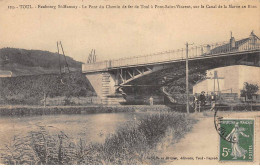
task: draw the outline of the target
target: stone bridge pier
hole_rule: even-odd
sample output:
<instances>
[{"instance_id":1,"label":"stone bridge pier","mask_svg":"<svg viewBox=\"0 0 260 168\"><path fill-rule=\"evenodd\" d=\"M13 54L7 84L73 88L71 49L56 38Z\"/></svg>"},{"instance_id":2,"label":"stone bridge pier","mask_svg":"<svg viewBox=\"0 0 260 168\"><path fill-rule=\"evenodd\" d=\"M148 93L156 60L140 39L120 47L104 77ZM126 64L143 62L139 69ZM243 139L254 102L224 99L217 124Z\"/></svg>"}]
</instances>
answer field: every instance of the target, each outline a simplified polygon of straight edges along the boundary
<instances>
[{"instance_id":1,"label":"stone bridge pier","mask_svg":"<svg viewBox=\"0 0 260 168\"><path fill-rule=\"evenodd\" d=\"M87 79L88 79L95 91L98 97L101 99L103 105L104 104L119 104L119 102L123 102L125 101L122 95L116 94L116 90L118 87L114 84L116 84L115 77L112 73L108 72L93 72L95 73L86 74Z\"/></svg>"},{"instance_id":2,"label":"stone bridge pier","mask_svg":"<svg viewBox=\"0 0 260 168\"><path fill-rule=\"evenodd\" d=\"M143 77L158 71L165 69L169 67L169 65L156 65L152 66L129 67L117 69L109 69L106 71L101 71L89 73L85 74L88 80L89 80L97 95L101 100L103 104L115 104L126 103L126 101L131 102L138 97L140 99L145 99L148 101L149 97L149 93L152 93L152 91L155 87L158 88L158 81L154 81L148 84L143 81L140 83L136 83L136 81L140 81ZM134 96L137 92L143 94ZM142 91L140 91L140 87L141 89Z\"/></svg>"}]
</instances>

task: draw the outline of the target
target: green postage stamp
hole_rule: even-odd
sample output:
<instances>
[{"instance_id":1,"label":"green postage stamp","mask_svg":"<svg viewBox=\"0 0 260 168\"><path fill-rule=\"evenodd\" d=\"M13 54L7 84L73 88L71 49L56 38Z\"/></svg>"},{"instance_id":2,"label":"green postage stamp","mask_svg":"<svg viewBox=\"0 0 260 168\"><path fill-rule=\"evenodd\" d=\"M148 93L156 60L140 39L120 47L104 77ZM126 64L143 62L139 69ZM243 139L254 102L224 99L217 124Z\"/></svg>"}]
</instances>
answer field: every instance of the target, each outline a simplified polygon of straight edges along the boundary
<instances>
[{"instance_id":1,"label":"green postage stamp","mask_svg":"<svg viewBox=\"0 0 260 168\"><path fill-rule=\"evenodd\" d=\"M220 161L253 161L254 159L254 120L246 119L224 119L220 121L220 128L223 133L221 137L220 135L220 144L219 155Z\"/></svg>"}]
</instances>

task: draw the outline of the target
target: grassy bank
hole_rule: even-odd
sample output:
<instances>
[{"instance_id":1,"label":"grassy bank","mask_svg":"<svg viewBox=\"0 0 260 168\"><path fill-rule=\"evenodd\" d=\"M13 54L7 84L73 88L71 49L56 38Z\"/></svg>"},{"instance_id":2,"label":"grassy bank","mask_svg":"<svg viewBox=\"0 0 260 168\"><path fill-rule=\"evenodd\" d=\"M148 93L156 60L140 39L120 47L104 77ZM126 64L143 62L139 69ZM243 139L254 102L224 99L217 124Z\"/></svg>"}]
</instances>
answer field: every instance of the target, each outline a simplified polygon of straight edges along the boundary
<instances>
[{"instance_id":1,"label":"grassy bank","mask_svg":"<svg viewBox=\"0 0 260 168\"><path fill-rule=\"evenodd\" d=\"M41 106L26 106L22 105L24 106L0 106L0 116L28 116L41 115L64 114L89 114L102 113L137 112L149 112L153 111L158 112L177 112L175 111L182 112L186 113L186 105L169 106L161 105L155 105L151 106L147 105L123 105L125 106L118 105L104 106L100 105L84 106L49 106L45 107ZM260 105L248 105L242 104L244 105L236 105L232 106L222 105L217 105L216 107L221 111L259 111L260 109ZM210 108L210 106L207 107L202 110L204 110L208 111ZM191 112L193 112L193 109L190 109Z\"/></svg>"},{"instance_id":2,"label":"grassy bank","mask_svg":"<svg viewBox=\"0 0 260 168\"><path fill-rule=\"evenodd\" d=\"M10 143L6 144L6 148L1 151L2 163L7 164L88 164L154 164L154 160L150 160L158 145L162 143L167 136L171 137L168 142L176 142L185 135L192 127L195 122L194 119L187 118L184 114L174 113L162 113L158 114L148 115L139 120L123 126L118 129L115 134L108 136L103 144L92 144L83 139L79 139L75 140L64 132L51 133L48 131L48 127L40 127L36 130L32 130L26 137L14 137Z\"/></svg>"},{"instance_id":3,"label":"grassy bank","mask_svg":"<svg viewBox=\"0 0 260 168\"><path fill-rule=\"evenodd\" d=\"M68 102L63 105L70 104L70 98L74 97L85 97L96 96L95 92L87 78L80 72L70 72L72 73L61 74L63 75L57 74L47 74L39 75L21 76L6 78L0 78L0 104L5 105L5 104L16 105L44 105L44 97L49 98L62 97L66 98L63 100Z\"/></svg>"},{"instance_id":4,"label":"grassy bank","mask_svg":"<svg viewBox=\"0 0 260 168\"><path fill-rule=\"evenodd\" d=\"M105 113L109 113L128 112L147 112L151 111L164 112L174 111L172 109L168 107L163 105L159 105L149 106L145 105L131 106L132 105L124 106L104 106L98 105L100 106L49 106L45 107L41 106L12 106L8 107L4 106L5 107L0 107L0 116L25 116L42 115L63 114L84 114Z\"/></svg>"}]
</instances>

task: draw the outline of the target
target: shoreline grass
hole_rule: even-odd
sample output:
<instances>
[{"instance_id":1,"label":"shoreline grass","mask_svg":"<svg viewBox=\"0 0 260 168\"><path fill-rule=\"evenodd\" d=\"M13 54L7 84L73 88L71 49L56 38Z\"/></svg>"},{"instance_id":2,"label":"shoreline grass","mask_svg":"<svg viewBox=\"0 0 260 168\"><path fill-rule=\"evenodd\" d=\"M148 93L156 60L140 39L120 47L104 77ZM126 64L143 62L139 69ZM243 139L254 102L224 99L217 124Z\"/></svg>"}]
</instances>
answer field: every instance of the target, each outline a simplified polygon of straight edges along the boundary
<instances>
[{"instance_id":1,"label":"shoreline grass","mask_svg":"<svg viewBox=\"0 0 260 168\"><path fill-rule=\"evenodd\" d=\"M161 112L174 111L168 107L164 105L158 105L150 106L144 105L134 106L130 105L126 106L119 105L109 106L96 105L94 106L49 106L45 107L41 106L9 106L1 107L0 105L0 116L27 116L42 115L63 114L89 114L110 113L117 113L136 112L145 112L156 111Z\"/></svg>"},{"instance_id":2,"label":"shoreline grass","mask_svg":"<svg viewBox=\"0 0 260 168\"><path fill-rule=\"evenodd\" d=\"M158 144L162 143L167 135L171 135L167 143L175 142L182 138L186 133L190 131L196 120L188 117L184 114L178 113L159 113L157 114L150 114L139 120L122 126L113 134L107 137L104 143L88 143L83 139L74 140L65 133L61 131L56 134L50 134L47 127L40 127L36 130L32 131L25 137L14 137L11 143L5 145L6 149L0 151L3 164L12 165L20 165L24 164L35 165L98 165L102 164L109 165L113 164L120 165L152 164L154 161L148 158L152 158L153 154L157 149Z\"/></svg>"}]
</instances>

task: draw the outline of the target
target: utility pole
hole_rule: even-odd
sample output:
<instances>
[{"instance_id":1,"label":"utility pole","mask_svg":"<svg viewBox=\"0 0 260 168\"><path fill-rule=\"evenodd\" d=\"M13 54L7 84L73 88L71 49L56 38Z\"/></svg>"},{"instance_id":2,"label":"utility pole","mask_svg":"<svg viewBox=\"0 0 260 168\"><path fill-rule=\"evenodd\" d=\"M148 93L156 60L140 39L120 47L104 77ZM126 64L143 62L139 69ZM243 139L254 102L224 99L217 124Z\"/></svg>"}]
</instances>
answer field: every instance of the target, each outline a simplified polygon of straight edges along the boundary
<instances>
[{"instance_id":1,"label":"utility pole","mask_svg":"<svg viewBox=\"0 0 260 168\"><path fill-rule=\"evenodd\" d=\"M186 44L186 93L187 99L186 104L187 108L187 112L189 115L189 77L188 74L189 76L188 61L188 48L189 44L187 42Z\"/></svg>"},{"instance_id":2,"label":"utility pole","mask_svg":"<svg viewBox=\"0 0 260 168\"><path fill-rule=\"evenodd\" d=\"M59 50L59 45L57 40L57 47L59 59L59 63L60 75L62 73L61 70L61 64Z\"/></svg>"},{"instance_id":3,"label":"utility pole","mask_svg":"<svg viewBox=\"0 0 260 168\"><path fill-rule=\"evenodd\" d=\"M69 73L70 73L70 71L68 63L66 60L66 57L64 53L63 47L61 42L60 40L60 45L63 53L66 65Z\"/></svg>"},{"instance_id":4,"label":"utility pole","mask_svg":"<svg viewBox=\"0 0 260 168\"><path fill-rule=\"evenodd\" d=\"M215 95L215 83L216 75L216 71L214 71L214 75L213 79L214 77L213 82L214 80L213 91Z\"/></svg>"},{"instance_id":5,"label":"utility pole","mask_svg":"<svg viewBox=\"0 0 260 168\"><path fill-rule=\"evenodd\" d=\"M187 42L186 45L186 97L187 95L186 104L187 112L189 115L189 74L188 61L188 56L189 58L188 53L189 47L188 49L189 45L194 45L192 44L194 43L190 44Z\"/></svg>"}]
</instances>

